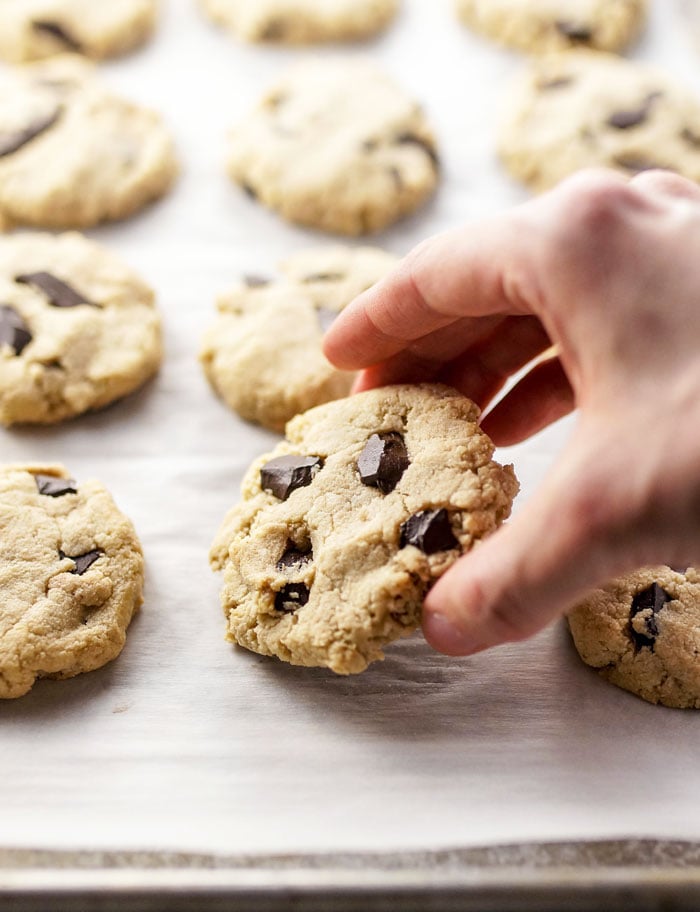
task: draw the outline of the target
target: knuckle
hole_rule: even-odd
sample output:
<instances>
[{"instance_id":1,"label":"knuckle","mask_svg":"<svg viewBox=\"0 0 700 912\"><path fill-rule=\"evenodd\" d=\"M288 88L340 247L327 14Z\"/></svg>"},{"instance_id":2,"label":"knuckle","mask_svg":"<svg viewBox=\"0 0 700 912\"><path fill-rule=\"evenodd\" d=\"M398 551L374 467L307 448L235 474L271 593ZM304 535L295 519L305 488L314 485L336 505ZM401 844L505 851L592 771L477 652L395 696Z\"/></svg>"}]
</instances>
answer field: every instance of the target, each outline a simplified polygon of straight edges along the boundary
<instances>
[{"instance_id":1,"label":"knuckle","mask_svg":"<svg viewBox=\"0 0 700 912\"><path fill-rule=\"evenodd\" d=\"M601 232L607 235L614 230L628 217L631 208L637 208L642 197L639 191L630 183L615 173L597 169L583 171L563 183L560 187L560 216L569 230L587 237L599 237Z\"/></svg>"}]
</instances>

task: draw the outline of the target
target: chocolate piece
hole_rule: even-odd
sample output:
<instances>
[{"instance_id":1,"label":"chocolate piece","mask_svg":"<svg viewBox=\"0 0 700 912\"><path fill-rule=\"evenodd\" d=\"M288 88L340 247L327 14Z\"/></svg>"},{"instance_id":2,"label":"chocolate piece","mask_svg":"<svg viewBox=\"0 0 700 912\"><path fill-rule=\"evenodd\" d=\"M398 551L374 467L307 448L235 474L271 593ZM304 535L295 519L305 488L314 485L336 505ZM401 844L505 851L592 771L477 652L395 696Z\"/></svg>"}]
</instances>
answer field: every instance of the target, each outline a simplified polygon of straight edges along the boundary
<instances>
[{"instance_id":1,"label":"chocolate piece","mask_svg":"<svg viewBox=\"0 0 700 912\"><path fill-rule=\"evenodd\" d=\"M61 108L57 105L50 113L35 119L22 129L10 132L0 132L0 158L13 154L52 127L60 116Z\"/></svg>"},{"instance_id":2,"label":"chocolate piece","mask_svg":"<svg viewBox=\"0 0 700 912\"><path fill-rule=\"evenodd\" d=\"M308 587L302 583L291 583L286 585L283 589L276 593L275 598L275 610L284 613L293 613L308 602L310 592Z\"/></svg>"},{"instance_id":3,"label":"chocolate piece","mask_svg":"<svg viewBox=\"0 0 700 912\"><path fill-rule=\"evenodd\" d=\"M32 339L32 335L27 324L19 313L12 307L8 305L0 305L0 346L9 345L14 351L15 355L20 355L24 349Z\"/></svg>"},{"instance_id":4,"label":"chocolate piece","mask_svg":"<svg viewBox=\"0 0 700 912\"><path fill-rule=\"evenodd\" d=\"M630 110L620 110L613 113L606 121L607 125L619 129L628 129L643 123L647 118L653 104L663 93L658 91L649 94L644 101L638 108Z\"/></svg>"},{"instance_id":5,"label":"chocolate piece","mask_svg":"<svg viewBox=\"0 0 700 912\"><path fill-rule=\"evenodd\" d=\"M434 510L424 510L413 515L400 526L400 546L413 545L427 555L459 547L459 543L452 530L448 513L445 508Z\"/></svg>"},{"instance_id":6,"label":"chocolate piece","mask_svg":"<svg viewBox=\"0 0 700 912\"><path fill-rule=\"evenodd\" d=\"M593 33L590 28L579 23L563 20L559 20L554 24L559 33L574 43L589 43L592 39Z\"/></svg>"},{"instance_id":7,"label":"chocolate piece","mask_svg":"<svg viewBox=\"0 0 700 912\"><path fill-rule=\"evenodd\" d=\"M542 90L547 90L561 88L571 85L574 81L573 77L559 77L541 81L538 84L538 88Z\"/></svg>"},{"instance_id":8,"label":"chocolate piece","mask_svg":"<svg viewBox=\"0 0 700 912\"><path fill-rule=\"evenodd\" d=\"M392 492L410 463L403 436L395 431L387 433L373 434L368 440L357 461L357 466L362 483L369 486L378 488L384 495Z\"/></svg>"},{"instance_id":9,"label":"chocolate piece","mask_svg":"<svg viewBox=\"0 0 700 912\"><path fill-rule=\"evenodd\" d=\"M271 19L260 34L260 40L273 42L280 41L284 39L288 31L287 24L284 19Z\"/></svg>"},{"instance_id":10,"label":"chocolate piece","mask_svg":"<svg viewBox=\"0 0 700 912\"><path fill-rule=\"evenodd\" d=\"M630 614L631 619L643 612L651 612L645 619L646 634L638 632L630 625L630 635L637 649L644 647L653 649L658 630L656 616L668 602L672 600L672 596L661 587L658 583L654 582L651 586L635 595L633 599Z\"/></svg>"},{"instance_id":11,"label":"chocolate piece","mask_svg":"<svg viewBox=\"0 0 700 912\"><path fill-rule=\"evenodd\" d=\"M289 570L294 570L299 569L313 560L313 555L312 548L310 544L306 547L298 547L292 540L288 540L285 551L276 564L276 569L282 572Z\"/></svg>"},{"instance_id":12,"label":"chocolate piece","mask_svg":"<svg viewBox=\"0 0 700 912\"><path fill-rule=\"evenodd\" d=\"M270 284L271 280L262 276L252 275L244 275L242 278L244 285L249 288L259 288L267 286Z\"/></svg>"},{"instance_id":13,"label":"chocolate piece","mask_svg":"<svg viewBox=\"0 0 700 912\"><path fill-rule=\"evenodd\" d=\"M315 456L305 456L300 454L282 456L271 460L262 467L260 475L262 488L284 502L295 489L309 485L323 464L322 460Z\"/></svg>"},{"instance_id":14,"label":"chocolate piece","mask_svg":"<svg viewBox=\"0 0 700 912\"><path fill-rule=\"evenodd\" d=\"M249 184L245 182L241 182L240 186L244 192L250 199L254 200L258 200L258 195L255 189Z\"/></svg>"},{"instance_id":15,"label":"chocolate piece","mask_svg":"<svg viewBox=\"0 0 700 912\"><path fill-rule=\"evenodd\" d=\"M626 170L636 174L648 170L665 169L665 165L651 161L631 156L626 156L622 155L614 158L612 163Z\"/></svg>"},{"instance_id":16,"label":"chocolate piece","mask_svg":"<svg viewBox=\"0 0 700 912\"><path fill-rule=\"evenodd\" d=\"M29 285L41 291L47 296L52 306L68 308L82 305L99 306L90 301L72 287L48 272L39 272L35 273L19 275L14 278L17 283Z\"/></svg>"},{"instance_id":17,"label":"chocolate piece","mask_svg":"<svg viewBox=\"0 0 700 912\"><path fill-rule=\"evenodd\" d=\"M700 148L700 135L696 133L689 128L684 128L681 132L681 138L689 144L695 148Z\"/></svg>"},{"instance_id":18,"label":"chocolate piece","mask_svg":"<svg viewBox=\"0 0 700 912\"><path fill-rule=\"evenodd\" d=\"M330 273L315 273L304 276L301 280L304 283L327 282L333 282L340 281L345 278L345 274L338 272L333 273L329 272Z\"/></svg>"},{"instance_id":19,"label":"chocolate piece","mask_svg":"<svg viewBox=\"0 0 700 912\"><path fill-rule=\"evenodd\" d=\"M44 20L32 20L31 27L35 32L48 35L54 38L64 45L67 49L77 53L82 52L82 45L66 30L64 26L54 21Z\"/></svg>"},{"instance_id":20,"label":"chocolate piece","mask_svg":"<svg viewBox=\"0 0 700 912\"><path fill-rule=\"evenodd\" d=\"M71 478L66 478L36 473L34 476L38 491L42 495L54 497L58 497L70 493L77 493L77 485L75 480Z\"/></svg>"},{"instance_id":21,"label":"chocolate piece","mask_svg":"<svg viewBox=\"0 0 700 912\"><path fill-rule=\"evenodd\" d=\"M322 306L317 308L317 316L319 324L323 333L327 332L340 314L336 311Z\"/></svg>"},{"instance_id":22,"label":"chocolate piece","mask_svg":"<svg viewBox=\"0 0 700 912\"><path fill-rule=\"evenodd\" d=\"M425 139L413 133L408 132L397 135L394 141L397 144L413 144L421 147L431 160L436 169L438 168L440 163L436 149Z\"/></svg>"},{"instance_id":23,"label":"chocolate piece","mask_svg":"<svg viewBox=\"0 0 700 912\"><path fill-rule=\"evenodd\" d=\"M83 575L99 558L104 552L99 549L94 549L77 556L66 555L63 551L59 550L59 555L61 559L67 558L73 561L75 565L74 569L70 571L74 575Z\"/></svg>"}]
</instances>

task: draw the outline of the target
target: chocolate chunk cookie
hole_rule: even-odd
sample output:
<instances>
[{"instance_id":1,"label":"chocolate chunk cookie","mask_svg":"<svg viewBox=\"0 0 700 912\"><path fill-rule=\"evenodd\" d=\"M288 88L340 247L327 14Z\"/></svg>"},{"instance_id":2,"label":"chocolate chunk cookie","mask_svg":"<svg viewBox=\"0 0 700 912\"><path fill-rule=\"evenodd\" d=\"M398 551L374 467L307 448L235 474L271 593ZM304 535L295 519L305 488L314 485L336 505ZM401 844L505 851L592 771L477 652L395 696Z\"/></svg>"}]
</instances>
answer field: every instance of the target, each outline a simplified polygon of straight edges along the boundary
<instances>
[{"instance_id":1,"label":"chocolate chunk cookie","mask_svg":"<svg viewBox=\"0 0 700 912\"><path fill-rule=\"evenodd\" d=\"M356 40L371 36L385 28L394 16L398 7L398 0L335 0L331 4L324 0L229 0L200 0L201 7L212 19L228 28L237 36L247 41L286 44L298 44Z\"/></svg>"},{"instance_id":2,"label":"chocolate chunk cookie","mask_svg":"<svg viewBox=\"0 0 700 912\"><path fill-rule=\"evenodd\" d=\"M290 221L343 235L360 235L378 231L425 203L437 185L438 162L434 138L420 108L378 69L367 61L316 59L300 63L266 93L254 111L231 134L227 167L230 175L249 194Z\"/></svg>"},{"instance_id":3,"label":"chocolate chunk cookie","mask_svg":"<svg viewBox=\"0 0 700 912\"><path fill-rule=\"evenodd\" d=\"M140 545L132 524L118 509L108 491L97 481L75 481L62 466L0 465L0 681L0 698L16 698L28 692L37 678L66 678L98 668L116 657L124 646L126 629L142 602L144 563Z\"/></svg>"},{"instance_id":4,"label":"chocolate chunk cookie","mask_svg":"<svg viewBox=\"0 0 700 912\"><path fill-rule=\"evenodd\" d=\"M298 665L325 666L340 674L361 673L370 662L383 658L383 647L419 626L423 599L432 583L478 541L498 527L509 514L518 486L512 468L493 462L493 445L477 426L478 408L449 387L433 385L400 385L370 391L312 409L288 423L286 441L254 463L243 481L243 499L226 517L211 550L212 567L225 572L222 599L230 639L251 650Z\"/></svg>"},{"instance_id":5,"label":"chocolate chunk cookie","mask_svg":"<svg viewBox=\"0 0 700 912\"><path fill-rule=\"evenodd\" d=\"M160 322L151 289L127 267L99 246L78 234L50 235L29 233L0 238L0 423L54 423L113 402L139 387L158 370L162 355Z\"/></svg>"},{"instance_id":6,"label":"chocolate chunk cookie","mask_svg":"<svg viewBox=\"0 0 700 912\"><path fill-rule=\"evenodd\" d=\"M499 143L502 160L513 175L538 190L547 188L579 169L590 166L610 167L630 176L647 169L660 168L673 170L693 180L700 180L700 104L695 96L654 68L610 55L586 51L572 51L536 61L513 98L507 120L504 124Z\"/></svg>"},{"instance_id":7,"label":"chocolate chunk cookie","mask_svg":"<svg viewBox=\"0 0 700 912\"><path fill-rule=\"evenodd\" d=\"M572 610L568 618L575 645L583 661L597 669L606 680L651 702L679 708L700 708L700 574L697 569L660 566L643 569L613 581L601 589L595 591Z\"/></svg>"},{"instance_id":8,"label":"chocolate chunk cookie","mask_svg":"<svg viewBox=\"0 0 700 912\"><path fill-rule=\"evenodd\" d=\"M645 19L647 0L555 0L456 0L457 12L465 23L479 32L505 45L531 53L546 52L580 46L609 51L618 51L627 46L637 35Z\"/></svg>"},{"instance_id":9,"label":"chocolate chunk cookie","mask_svg":"<svg viewBox=\"0 0 700 912\"><path fill-rule=\"evenodd\" d=\"M0 230L21 224L50 228L78 228L129 216L166 192L177 174L177 165L171 139L156 114L116 97L99 83L90 64L75 55L7 70L0 74Z\"/></svg>"},{"instance_id":10,"label":"chocolate chunk cookie","mask_svg":"<svg viewBox=\"0 0 700 912\"><path fill-rule=\"evenodd\" d=\"M218 301L218 317L204 336L200 360L213 387L229 405L245 419L278 431L295 415L312 407L348 395L354 375L334 369L321 352L322 337L340 311L359 294L384 276L397 263L397 258L375 248L331 247L300 252L280 264L281 280L250 275Z\"/></svg>"},{"instance_id":11,"label":"chocolate chunk cookie","mask_svg":"<svg viewBox=\"0 0 700 912\"><path fill-rule=\"evenodd\" d=\"M80 53L95 60L128 52L145 41L154 28L157 11L157 0L2 0L2 17L0 21L0 57L15 63L37 60L67 53Z\"/></svg>"}]
</instances>

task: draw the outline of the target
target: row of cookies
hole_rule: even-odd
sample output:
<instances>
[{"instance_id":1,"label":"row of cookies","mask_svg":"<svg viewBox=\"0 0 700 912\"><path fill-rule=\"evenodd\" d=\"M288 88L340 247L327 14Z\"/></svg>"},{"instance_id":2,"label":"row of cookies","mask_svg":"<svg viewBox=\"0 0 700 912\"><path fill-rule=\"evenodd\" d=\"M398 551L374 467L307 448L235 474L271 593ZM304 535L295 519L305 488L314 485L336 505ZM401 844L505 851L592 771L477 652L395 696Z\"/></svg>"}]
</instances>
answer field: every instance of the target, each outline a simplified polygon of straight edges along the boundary
<instances>
[{"instance_id":1,"label":"row of cookies","mask_svg":"<svg viewBox=\"0 0 700 912\"><path fill-rule=\"evenodd\" d=\"M435 191L440 174L436 140L421 108L373 63L355 60L306 60L296 64L272 86L229 138L227 173L249 195L291 222L349 236L377 232L421 206ZM115 96L95 76L91 66L75 55L11 70L0 77L0 229L16 224L50 228L80 228L128 216L171 189L179 169L172 140L157 114ZM532 64L530 75L521 81L499 139L501 158L512 173L535 189L544 189L584 166L610 166L628 175L653 167L665 167L700 181L700 105L694 95L656 69L611 55L581 50L546 57Z\"/></svg>"},{"instance_id":2,"label":"row of cookies","mask_svg":"<svg viewBox=\"0 0 700 912\"><path fill-rule=\"evenodd\" d=\"M4 0L2 25L0 29L0 56L14 63L41 59L67 52L78 52L95 60L126 53L145 42L154 30L159 6L158 0L111 0L107 4L86 0ZM593 0L568 9L560 4L519 0L455 0L456 12L467 25L505 45L531 52L544 52L582 45L609 51L621 51L638 35L645 20L647 0ZM246 41L285 44L306 44L363 39L382 31L398 13L399 0L284 0L199 0L200 9L235 35Z\"/></svg>"}]
</instances>

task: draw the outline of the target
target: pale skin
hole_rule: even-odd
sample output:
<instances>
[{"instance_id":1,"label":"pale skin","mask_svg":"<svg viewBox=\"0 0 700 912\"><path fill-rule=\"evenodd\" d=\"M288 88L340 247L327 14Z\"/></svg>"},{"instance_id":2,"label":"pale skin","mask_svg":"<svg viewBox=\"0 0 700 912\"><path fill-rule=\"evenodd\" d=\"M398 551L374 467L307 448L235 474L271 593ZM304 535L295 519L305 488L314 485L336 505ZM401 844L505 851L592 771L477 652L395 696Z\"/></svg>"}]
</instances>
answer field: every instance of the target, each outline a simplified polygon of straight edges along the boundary
<instances>
[{"instance_id":1,"label":"pale skin","mask_svg":"<svg viewBox=\"0 0 700 912\"><path fill-rule=\"evenodd\" d=\"M506 642L527 638L564 613L591 588L643 565L697 566L700 561L700 187L668 172L646 172L629 181L611 172L581 172L547 194L496 217L439 235L419 245L387 278L352 302L325 337L325 355L340 368L360 371L356 391L390 383L434 380L452 384L486 411L481 425L499 447L526 439L575 408L579 411L573 433L545 480L513 520L456 563L432 588L424 604L423 632L433 647L449 655L468 655ZM525 377L500 400L495 399L509 379L529 364Z\"/></svg>"}]
</instances>

